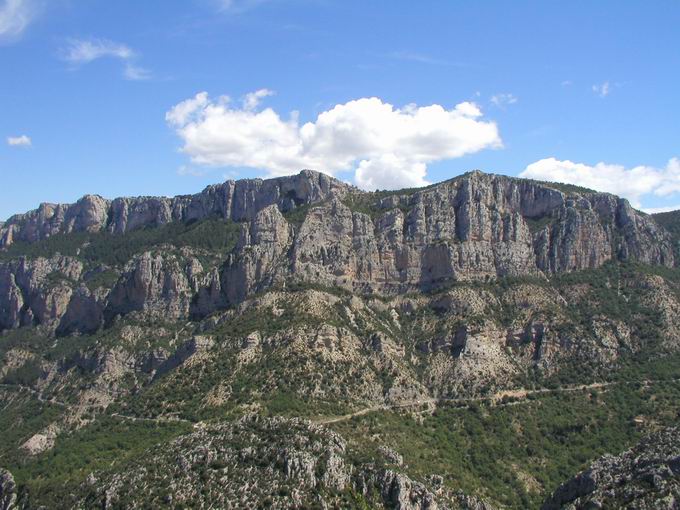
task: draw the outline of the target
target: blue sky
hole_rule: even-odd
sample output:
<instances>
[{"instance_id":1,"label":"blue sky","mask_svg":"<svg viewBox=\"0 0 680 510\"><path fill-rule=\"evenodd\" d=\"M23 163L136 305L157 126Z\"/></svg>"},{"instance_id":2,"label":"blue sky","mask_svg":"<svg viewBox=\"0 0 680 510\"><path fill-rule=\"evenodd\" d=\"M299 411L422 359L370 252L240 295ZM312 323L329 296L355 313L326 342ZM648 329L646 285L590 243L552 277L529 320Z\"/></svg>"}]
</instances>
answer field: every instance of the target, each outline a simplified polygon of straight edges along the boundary
<instances>
[{"instance_id":1,"label":"blue sky","mask_svg":"<svg viewBox=\"0 0 680 510\"><path fill-rule=\"evenodd\" d=\"M680 3L674 1L640 2L615 1L525 2L273 0L115 0L0 0L0 219L34 208L41 202L70 202L89 192L105 196L189 194L227 178L280 175L311 166L366 188L400 187L439 181L475 168L498 173L572 182L623 195L641 209L675 207L680 201Z\"/></svg>"}]
</instances>

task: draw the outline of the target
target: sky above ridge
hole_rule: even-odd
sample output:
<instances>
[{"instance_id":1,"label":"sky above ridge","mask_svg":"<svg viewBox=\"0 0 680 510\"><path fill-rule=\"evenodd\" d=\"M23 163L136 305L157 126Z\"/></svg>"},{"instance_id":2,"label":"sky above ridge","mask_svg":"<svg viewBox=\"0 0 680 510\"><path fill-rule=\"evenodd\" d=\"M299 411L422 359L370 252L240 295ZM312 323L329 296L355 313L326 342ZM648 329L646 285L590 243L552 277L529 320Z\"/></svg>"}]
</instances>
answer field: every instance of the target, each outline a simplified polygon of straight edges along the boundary
<instances>
[{"instance_id":1,"label":"sky above ridge","mask_svg":"<svg viewBox=\"0 0 680 510\"><path fill-rule=\"evenodd\" d=\"M564 1L487 1L193 0L175 1L161 0L0 0L0 220L36 207L41 202L71 202L88 192L105 196L186 194L226 179L286 175L311 167L367 189L412 187L447 179L472 169L576 184L625 196L634 206L647 210L680 209L680 1Z\"/></svg>"}]
</instances>

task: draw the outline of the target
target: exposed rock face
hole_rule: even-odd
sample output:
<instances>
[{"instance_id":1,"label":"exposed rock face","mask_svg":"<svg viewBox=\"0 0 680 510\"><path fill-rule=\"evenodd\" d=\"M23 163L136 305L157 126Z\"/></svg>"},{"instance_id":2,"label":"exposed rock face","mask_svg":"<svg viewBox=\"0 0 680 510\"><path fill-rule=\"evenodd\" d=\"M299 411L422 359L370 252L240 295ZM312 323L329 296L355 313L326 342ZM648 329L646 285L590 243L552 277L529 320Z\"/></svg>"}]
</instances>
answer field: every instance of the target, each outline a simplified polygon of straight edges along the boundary
<instances>
[{"instance_id":1,"label":"exposed rock face","mask_svg":"<svg viewBox=\"0 0 680 510\"><path fill-rule=\"evenodd\" d=\"M24 450L30 455L36 455L52 448L54 445L56 438L60 431L56 425L52 424L40 432L30 437L21 447Z\"/></svg>"},{"instance_id":2,"label":"exposed rock face","mask_svg":"<svg viewBox=\"0 0 680 510\"><path fill-rule=\"evenodd\" d=\"M288 278L358 291L388 293L434 287L446 281L510 275L537 275L599 267L610 259L637 260L651 264L674 265L673 251L668 234L650 219L634 211L626 201L610 195L593 193L574 196L531 182L477 173L408 195L396 194L377 203L375 217L351 209L341 197L335 196L310 210L301 226L291 235L273 209L258 220L258 236L247 235L237 248L232 267L222 281L229 302L238 302L253 291ZM537 222L543 225L532 232L532 225Z\"/></svg>"},{"instance_id":3,"label":"exposed rock face","mask_svg":"<svg viewBox=\"0 0 680 510\"><path fill-rule=\"evenodd\" d=\"M626 508L644 510L677 509L680 505L680 431L676 428L669 428L646 438L634 447L618 456L606 455L594 463L590 468L559 487L543 505L543 510L571 509Z\"/></svg>"},{"instance_id":4,"label":"exposed rock face","mask_svg":"<svg viewBox=\"0 0 680 510\"><path fill-rule=\"evenodd\" d=\"M73 292L72 283L78 280L82 274L83 266L81 262L71 257L56 256L50 259L38 258L31 260L23 258L0 265L0 327L4 329L36 324L56 324L66 312Z\"/></svg>"},{"instance_id":5,"label":"exposed rock face","mask_svg":"<svg viewBox=\"0 0 680 510\"><path fill-rule=\"evenodd\" d=\"M239 303L248 296L261 289L283 281L282 277L288 273L287 252L293 237L292 228L276 206L269 206L257 213L251 222L244 225L236 254L222 276L222 286L225 290L227 300L232 303Z\"/></svg>"},{"instance_id":6,"label":"exposed rock face","mask_svg":"<svg viewBox=\"0 0 680 510\"><path fill-rule=\"evenodd\" d=\"M76 257L20 259L0 264L0 329L11 329L24 325L45 324L62 334L93 331L113 316L136 312L152 317L183 318L201 316L238 303L258 292L296 282L336 286L355 292L390 294L435 288L451 281L472 280L508 275L544 275L598 267L610 260L635 260L654 265L674 266L672 243L667 232L647 216L637 212L624 200L604 193L561 191L548 184L474 172L415 192L385 196L364 193L323 174L305 170L296 176L267 180L228 181L191 196L105 200L89 195L72 205L48 206L14 217L2 226L0 246L9 246L13 240L35 241L60 233L107 230L120 236L131 230L178 221L189 221L215 217L241 222L241 237L230 253L213 253L214 265L206 265L194 256L178 253L175 246L163 246L134 255L125 266L117 269L121 276L112 287L92 291L84 286L83 263ZM306 213L300 224L287 221L285 213L304 205Z\"/></svg>"},{"instance_id":7,"label":"exposed rock face","mask_svg":"<svg viewBox=\"0 0 680 510\"><path fill-rule=\"evenodd\" d=\"M474 498L438 490L438 496L423 484L392 470L354 467L345 459L346 447L344 439L336 433L305 420L280 418L265 418L252 415L245 417L232 424L216 424L204 427L173 442L165 450L154 450L152 463L138 465L122 474L100 479L95 475L82 487L87 494L76 505L100 505L104 508L162 506L172 503L180 506L189 503L200 506L210 505L222 508L341 508L356 507L359 502L340 498L339 494L357 492L371 502L371 508L387 508L397 510L430 510L455 508L481 510L493 510L488 505Z\"/></svg>"},{"instance_id":8,"label":"exposed rock face","mask_svg":"<svg viewBox=\"0 0 680 510\"><path fill-rule=\"evenodd\" d=\"M158 367L155 374L156 376L160 376L167 372L168 372L184 363L190 358L195 355L209 350L213 345L213 340L209 337L199 336L195 336L180 346L174 354L162 362Z\"/></svg>"},{"instance_id":9,"label":"exposed rock face","mask_svg":"<svg viewBox=\"0 0 680 510\"><path fill-rule=\"evenodd\" d=\"M15 481L11 473L4 469L0 468L0 510L11 510L16 508L16 502L17 498Z\"/></svg>"},{"instance_id":10,"label":"exposed rock face","mask_svg":"<svg viewBox=\"0 0 680 510\"><path fill-rule=\"evenodd\" d=\"M106 224L109 201L94 195L86 195L74 204L50 204L44 203L37 209L24 214L15 215L2 226L0 232L0 246L7 246L17 241L33 242L58 233L66 233L82 231L93 232L99 230Z\"/></svg>"},{"instance_id":11,"label":"exposed rock face","mask_svg":"<svg viewBox=\"0 0 680 510\"><path fill-rule=\"evenodd\" d=\"M11 476L0 470L0 502L15 502L17 492L35 507L55 495L65 507L90 508L186 506L232 508L382 507L409 510L456 508L489 509L485 502L450 490L459 478L417 467L400 431L389 436L376 429L380 421L349 421L368 413L404 412L420 423L444 401L457 406L471 401L510 406L543 393L526 385L535 381L607 376L633 357L673 354L680 349L680 284L665 271L639 265L609 264L597 271L565 275L561 273L599 267L612 260L674 266L670 235L650 219L616 197L475 172L416 192L366 194L323 175L307 171L296 177L224 183L194 196L105 200L91 195L70 206L47 206L0 225L3 246L0 250L0 371L6 407L16 405L22 420L37 408L60 416L40 422L14 439L19 461L29 453L48 460L48 450L68 434L107 413L107 419L172 428L173 439L127 458L59 491L32 490L42 479L29 480L16 492ZM604 459L556 492L546 505L622 505L632 501L641 508L677 505L677 448L661 446L651 456L644 452ZM537 479L510 463L527 492L544 490ZM270 416L301 412L315 421ZM151 230L169 222L185 222L168 229ZM326 426L343 431L348 442ZM475 405L475 421L484 412Z\"/></svg>"},{"instance_id":12,"label":"exposed rock face","mask_svg":"<svg viewBox=\"0 0 680 510\"><path fill-rule=\"evenodd\" d=\"M233 181L207 187L202 193L171 198L158 197L118 198L111 201L95 195L87 195L74 204L43 204L36 210L13 216L0 227L0 247L8 246L17 241L32 242L60 233L108 231L116 233L122 233L142 227L157 226L173 221L189 221L215 217L240 221L252 219L259 211L270 205L277 205L281 210L286 211L300 205L322 201L332 194L347 191L348 186L321 173L310 171L304 171L295 176L265 180L258 179Z\"/></svg>"},{"instance_id":13,"label":"exposed rock face","mask_svg":"<svg viewBox=\"0 0 680 510\"><path fill-rule=\"evenodd\" d=\"M672 265L674 259L668 235L650 219L634 211L626 201L609 195L595 193L574 197L531 182L477 173L409 195L395 195L382 201L375 221L365 214L354 212L339 200L333 200L311 210L296 237L293 252L293 274L305 280L386 292L400 288L429 288L443 281L502 275L528 275L594 268L613 258L638 260L653 264ZM530 226L534 219L546 220L545 225L532 233Z\"/></svg>"},{"instance_id":14,"label":"exposed rock face","mask_svg":"<svg viewBox=\"0 0 680 510\"><path fill-rule=\"evenodd\" d=\"M359 481L358 488L361 493L368 496L374 488L378 488L384 507L398 510L436 510L441 507L437 504L437 497L421 483L415 482L408 477L390 470L383 470L378 473L367 472Z\"/></svg>"},{"instance_id":15,"label":"exposed rock face","mask_svg":"<svg viewBox=\"0 0 680 510\"><path fill-rule=\"evenodd\" d=\"M109 295L107 313L112 315L128 313L132 311L145 311L147 315L174 318L179 318L188 314L193 291L188 274L193 269L190 264L183 266L182 261L172 254L146 252L131 261L126 267L126 271Z\"/></svg>"},{"instance_id":16,"label":"exposed rock face","mask_svg":"<svg viewBox=\"0 0 680 510\"><path fill-rule=\"evenodd\" d=\"M90 493L85 500L89 505L100 504L105 508L124 507L137 508L142 500L135 489L143 490L147 501L155 506L163 506L170 502L181 505L186 503L218 506L222 508L255 508L259 504L271 508L309 507L312 502L320 502L328 490L343 490L350 482L350 467L344 462L345 441L332 431L303 420L249 416L231 424L221 424L203 427L171 443L166 449L153 452L154 462L163 472L141 465L123 474L98 482L96 487L87 489Z\"/></svg>"},{"instance_id":17,"label":"exposed rock face","mask_svg":"<svg viewBox=\"0 0 680 510\"><path fill-rule=\"evenodd\" d=\"M90 333L99 329L104 323L104 308L106 304L106 297L109 291L102 289L97 289L92 291L85 285L82 284L74 290L65 313L61 317L57 331L58 334L62 335L75 332Z\"/></svg>"}]
</instances>

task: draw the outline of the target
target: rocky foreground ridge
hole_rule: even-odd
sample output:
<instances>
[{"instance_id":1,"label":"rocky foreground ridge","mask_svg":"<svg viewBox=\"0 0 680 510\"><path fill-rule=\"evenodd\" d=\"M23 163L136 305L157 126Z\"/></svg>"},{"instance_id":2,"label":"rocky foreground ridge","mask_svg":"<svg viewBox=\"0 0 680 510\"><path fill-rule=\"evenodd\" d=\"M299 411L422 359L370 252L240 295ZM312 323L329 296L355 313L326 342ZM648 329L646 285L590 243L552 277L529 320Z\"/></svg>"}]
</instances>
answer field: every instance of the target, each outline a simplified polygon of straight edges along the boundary
<instances>
[{"instance_id":1,"label":"rocky foreground ridge","mask_svg":"<svg viewBox=\"0 0 680 510\"><path fill-rule=\"evenodd\" d=\"M669 428L649 436L632 448L619 455L606 455L592 464L590 468L560 486L542 506L542 510L620 508L643 510L674 510L680 506L680 431L676 428Z\"/></svg>"},{"instance_id":2,"label":"rocky foreground ridge","mask_svg":"<svg viewBox=\"0 0 680 510\"><path fill-rule=\"evenodd\" d=\"M43 205L37 210L10 218L0 229L0 245L7 253L0 265L0 329L42 324L62 332L93 331L111 319L134 311L177 318L200 317L243 301L257 292L297 282L344 288L352 292L392 295L401 292L434 289L454 281L524 275L538 276L600 267L609 260L634 261L671 267L676 263L670 235L650 217L633 209L626 200L602 193L475 172L424 189L368 194L318 172L304 171L295 176L266 180L231 181L211 187L196 195L167 198L123 198L110 201L90 195L71 205ZM233 244L208 258L198 249L171 250L160 243L132 254L115 268L83 259L89 246L132 232L210 220L232 226ZM55 247L48 257L10 257L10 253L22 254L21 246L41 245L81 233L92 234L69 256ZM100 286L101 272L109 278Z\"/></svg>"},{"instance_id":3,"label":"rocky foreground ridge","mask_svg":"<svg viewBox=\"0 0 680 510\"><path fill-rule=\"evenodd\" d=\"M231 424L206 426L169 444L167 448L132 466L123 473L101 479L93 476L80 489L82 496L71 503L78 507L121 508L140 508L190 505L200 508L218 507L227 509L274 508L395 508L401 510L494 510L491 506L478 499L446 490L439 479L430 480L427 484L417 482L389 468L400 468L393 458L383 457L375 463L358 467L348 461L346 441L339 435L323 427L304 420L247 416Z\"/></svg>"}]
</instances>

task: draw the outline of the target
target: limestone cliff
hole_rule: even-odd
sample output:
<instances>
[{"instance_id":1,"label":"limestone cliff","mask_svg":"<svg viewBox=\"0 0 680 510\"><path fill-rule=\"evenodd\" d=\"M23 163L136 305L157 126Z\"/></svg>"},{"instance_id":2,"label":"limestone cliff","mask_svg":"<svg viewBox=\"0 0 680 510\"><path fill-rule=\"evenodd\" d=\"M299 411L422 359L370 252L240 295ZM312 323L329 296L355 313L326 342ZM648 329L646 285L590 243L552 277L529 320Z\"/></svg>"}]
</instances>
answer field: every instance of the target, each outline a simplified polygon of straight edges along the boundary
<instances>
[{"instance_id":1,"label":"limestone cliff","mask_svg":"<svg viewBox=\"0 0 680 510\"><path fill-rule=\"evenodd\" d=\"M335 193L342 193L348 186L321 173L306 170L295 176L266 180L259 179L230 181L208 187L200 193L193 195L183 195L172 198L156 197L119 198L108 200L96 195L86 195L74 204L41 204L39 208L30 212L13 216L0 227L0 247L8 246L17 241L34 242L61 233L104 231L122 233L144 227L157 226L176 221L193 221L215 217L227 220L241 221L253 218L256 213L267 206L275 204L284 212L300 205L320 201Z\"/></svg>"},{"instance_id":2,"label":"limestone cliff","mask_svg":"<svg viewBox=\"0 0 680 510\"><path fill-rule=\"evenodd\" d=\"M253 293L295 282L341 287L354 292L392 295L399 292L432 289L454 281L528 275L539 276L598 267L610 260L633 260L653 265L674 266L671 236L650 217L632 209L625 199L581 189L560 190L560 186L475 172L424 189L405 192L365 193L318 172L304 171L295 176L268 180L229 181L192 196L106 200L88 195L73 205L42 205L38 210L11 218L1 229L0 242L7 251L15 241L31 242L75 232L104 232L117 237L136 229L151 228L171 222L189 223L213 217L240 225L240 236L231 251L213 253L213 264L204 267L199 253L176 254L173 245L162 245L136 254L121 268L119 281L94 293L82 284L87 274L79 257L20 258L0 264L0 330L32 324L47 324L62 331L93 330L112 317L133 312L177 318L201 316L242 301Z\"/></svg>"}]
</instances>

